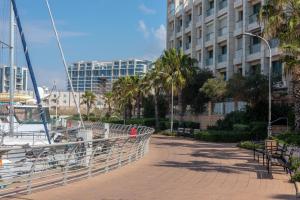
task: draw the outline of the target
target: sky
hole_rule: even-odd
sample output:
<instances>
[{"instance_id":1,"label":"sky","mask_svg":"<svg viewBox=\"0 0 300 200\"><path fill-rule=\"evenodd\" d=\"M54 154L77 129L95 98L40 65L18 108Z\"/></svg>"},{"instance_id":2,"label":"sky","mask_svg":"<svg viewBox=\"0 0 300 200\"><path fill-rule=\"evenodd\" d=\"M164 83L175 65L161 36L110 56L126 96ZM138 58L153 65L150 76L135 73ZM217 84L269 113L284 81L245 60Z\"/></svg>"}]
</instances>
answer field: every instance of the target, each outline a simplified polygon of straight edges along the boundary
<instances>
[{"instance_id":1,"label":"sky","mask_svg":"<svg viewBox=\"0 0 300 200\"><path fill-rule=\"evenodd\" d=\"M161 54L165 47L166 33L165 20L166 22L166 4L164 0L56 0L49 0L61 39L67 62L70 63L82 60L95 60L106 61L135 58L152 60L156 58ZM66 89L66 76L55 38L47 8L44 0L16 0L20 15L21 20L25 30L25 35L29 44L29 49L38 85L52 87L54 80L60 89ZM23 63L25 60L22 55L18 55L16 63ZM18 48L18 54L22 53L21 52L20 42L17 42ZM9 0L0 0L0 8L1 4L5 6L4 2ZM2 29L6 26L4 20L0 20L0 23L3 22Z\"/></svg>"}]
</instances>

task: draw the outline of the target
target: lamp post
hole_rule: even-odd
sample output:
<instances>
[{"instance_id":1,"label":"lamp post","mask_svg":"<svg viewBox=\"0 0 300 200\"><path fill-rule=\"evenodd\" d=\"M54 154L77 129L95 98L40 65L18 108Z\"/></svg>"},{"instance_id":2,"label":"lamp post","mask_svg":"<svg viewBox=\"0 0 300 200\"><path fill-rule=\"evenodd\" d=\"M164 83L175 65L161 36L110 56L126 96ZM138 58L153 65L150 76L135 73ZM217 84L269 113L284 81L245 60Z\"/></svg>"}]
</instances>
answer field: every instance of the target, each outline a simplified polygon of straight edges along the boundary
<instances>
[{"instance_id":1,"label":"lamp post","mask_svg":"<svg viewBox=\"0 0 300 200\"><path fill-rule=\"evenodd\" d=\"M172 134L173 131L174 115L174 86L173 77L173 73L171 76L171 119L170 130ZM168 75L170 75L164 72L159 72L161 74Z\"/></svg>"},{"instance_id":2,"label":"lamp post","mask_svg":"<svg viewBox=\"0 0 300 200\"><path fill-rule=\"evenodd\" d=\"M269 83L269 99L268 118L268 135L269 137L272 136L272 129L271 112L271 108L272 98L271 94L272 90L272 79L271 81L272 75L271 77L272 69L272 51L269 42L264 38L258 35L252 33L246 32L244 32L243 35L246 35L259 38L260 39L266 44L269 50Z\"/></svg>"}]
</instances>

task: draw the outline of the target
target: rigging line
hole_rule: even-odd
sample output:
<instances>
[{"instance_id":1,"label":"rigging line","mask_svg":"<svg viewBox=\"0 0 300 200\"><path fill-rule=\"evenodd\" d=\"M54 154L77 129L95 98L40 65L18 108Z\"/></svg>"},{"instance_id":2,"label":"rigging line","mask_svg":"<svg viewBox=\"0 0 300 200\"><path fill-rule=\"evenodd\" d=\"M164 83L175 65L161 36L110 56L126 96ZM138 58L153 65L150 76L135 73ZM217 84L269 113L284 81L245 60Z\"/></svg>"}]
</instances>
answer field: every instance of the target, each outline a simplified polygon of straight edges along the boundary
<instances>
[{"instance_id":1,"label":"rigging line","mask_svg":"<svg viewBox=\"0 0 300 200\"><path fill-rule=\"evenodd\" d=\"M70 86L74 101L75 105L77 109L77 111L80 117L81 125L85 130L85 125L84 125L81 113L80 108L77 101L76 102L76 98L72 82L70 75L68 71L68 68L64 53L60 40L60 38L57 31L53 15L49 4L48 0L45 0L51 20L53 29L54 30L58 45L65 69Z\"/></svg>"}]
</instances>

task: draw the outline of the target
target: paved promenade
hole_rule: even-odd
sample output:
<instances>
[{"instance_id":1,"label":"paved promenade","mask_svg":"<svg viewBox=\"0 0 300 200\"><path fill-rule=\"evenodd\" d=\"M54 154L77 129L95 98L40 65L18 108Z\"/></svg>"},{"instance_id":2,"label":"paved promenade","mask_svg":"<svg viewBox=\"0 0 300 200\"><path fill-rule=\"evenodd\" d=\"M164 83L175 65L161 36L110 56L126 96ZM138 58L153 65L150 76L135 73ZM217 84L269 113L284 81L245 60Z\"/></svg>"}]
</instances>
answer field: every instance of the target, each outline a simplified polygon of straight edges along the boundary
<instances>
[{"instance_id":1,"label":"paved promenade","mask_svg":"<svg viewBox=\"0 0 300 200\"><path fill-rule=\"evenodd\" d=\"M151 143L150 153L143 159L130 165L115 171L61 187L35 193L29 196L23 196L17 199L28 200L201 200L237 200L252 199L256 200L265 199L295 199L295 189L293 184L288 181L289 177L283 172L282 168L274 168L275 172L271 175L268 175L264 167L253 161L252 152L240 149L231 144L215 144L182 139L170 138L162 136L154 136Z\"/></svg>"}]
</instances>

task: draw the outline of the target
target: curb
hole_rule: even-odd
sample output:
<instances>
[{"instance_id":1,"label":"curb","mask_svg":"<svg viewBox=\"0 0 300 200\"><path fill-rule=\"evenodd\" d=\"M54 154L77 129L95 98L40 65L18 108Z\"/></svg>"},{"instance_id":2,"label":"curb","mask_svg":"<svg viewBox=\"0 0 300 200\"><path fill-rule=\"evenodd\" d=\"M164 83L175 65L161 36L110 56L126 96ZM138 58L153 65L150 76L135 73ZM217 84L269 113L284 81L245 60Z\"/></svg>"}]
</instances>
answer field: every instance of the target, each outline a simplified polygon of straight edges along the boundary
<instances>
[{"instance_id":1,"label":"curb","mask_svg":"<svg viewBox=\"0 0 300 200\"><path fill-rule=\"evenodd\" d=\"M294 182L295 187L296 191L296 198L300 198L300 182Z\"/></svg>"}]
</instances>

